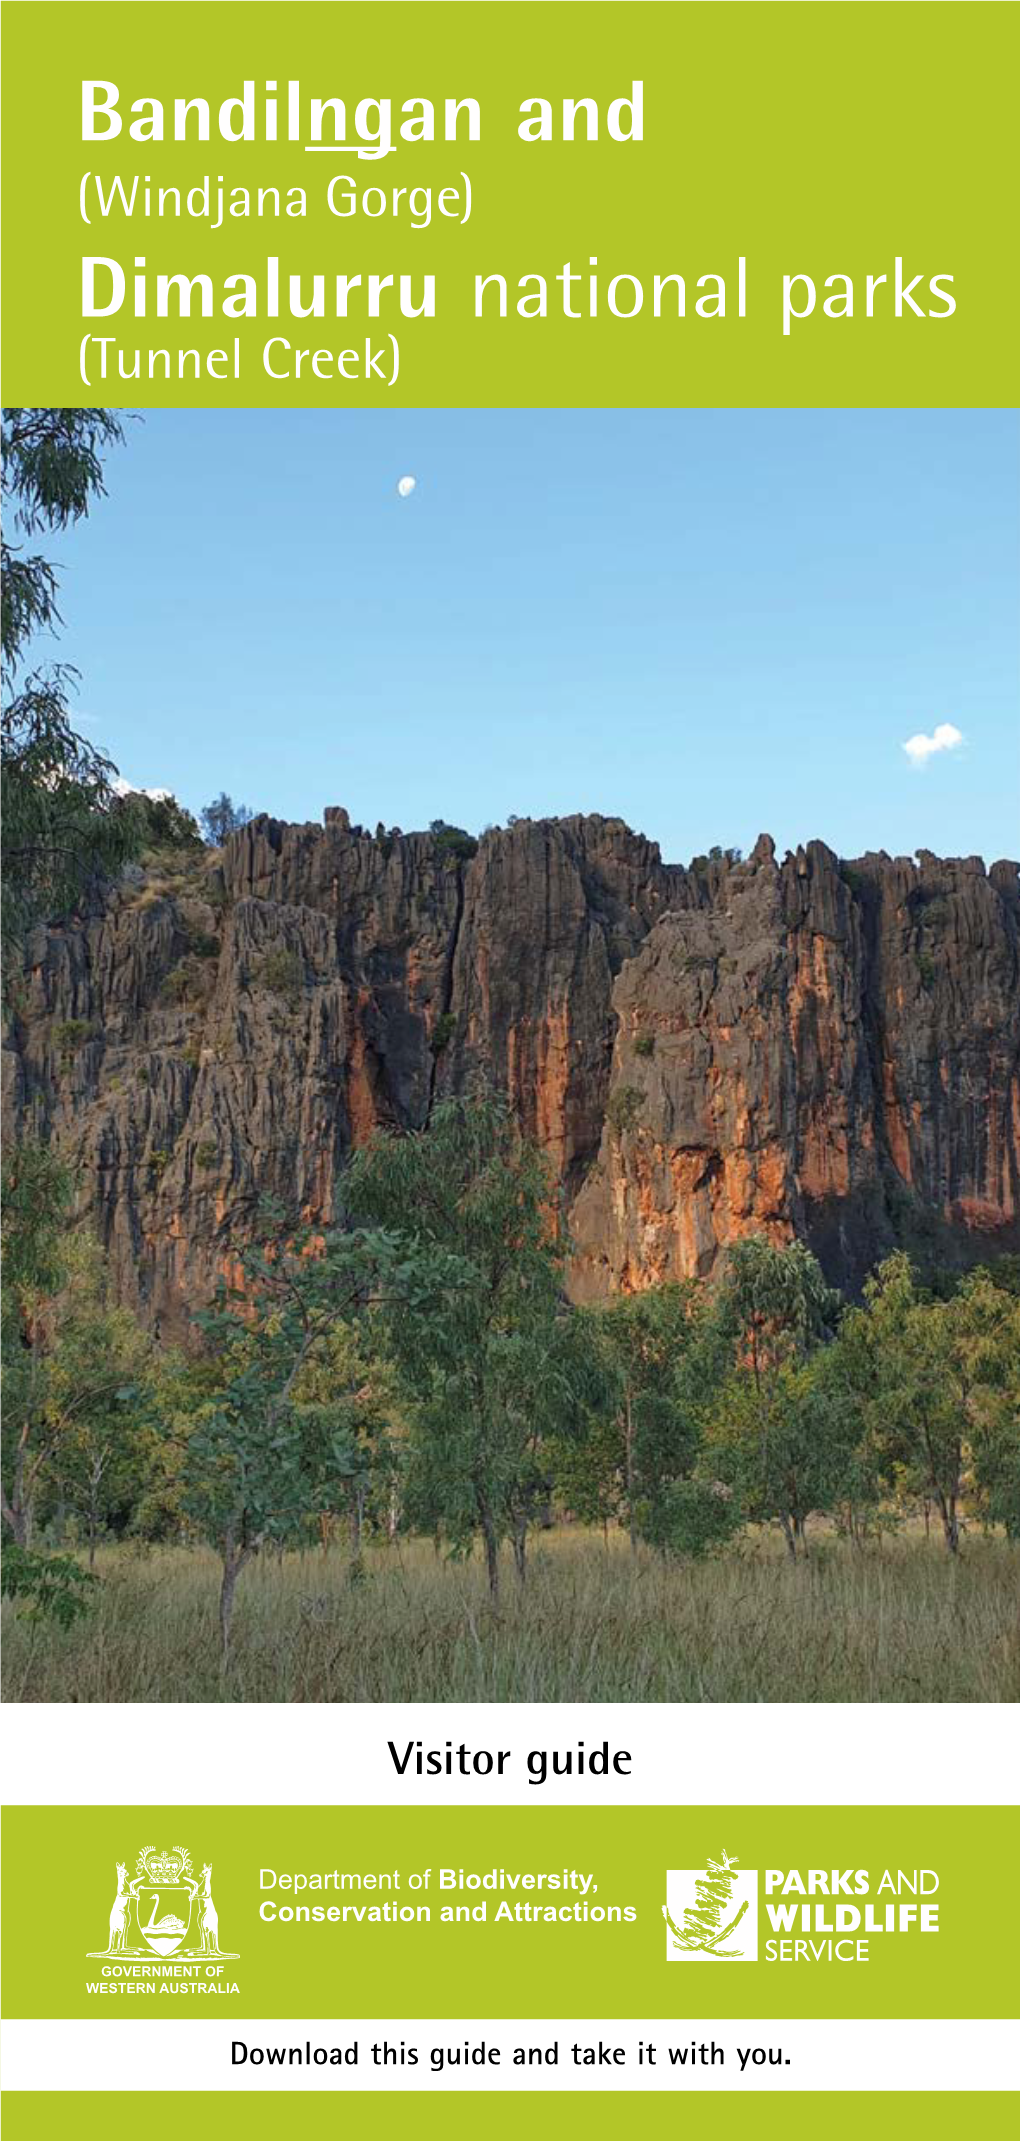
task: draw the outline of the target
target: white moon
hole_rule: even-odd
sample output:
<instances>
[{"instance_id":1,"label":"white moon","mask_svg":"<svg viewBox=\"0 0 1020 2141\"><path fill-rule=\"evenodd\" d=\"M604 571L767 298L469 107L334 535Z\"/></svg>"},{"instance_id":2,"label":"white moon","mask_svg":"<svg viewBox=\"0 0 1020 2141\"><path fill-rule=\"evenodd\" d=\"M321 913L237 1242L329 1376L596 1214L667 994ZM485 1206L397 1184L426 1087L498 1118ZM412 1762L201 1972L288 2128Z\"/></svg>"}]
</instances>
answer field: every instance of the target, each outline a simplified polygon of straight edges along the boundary
<instances>
[{"instance_id":1,"label":"white moon","mask_svg":"<svg viewBox=\"0 0 1020 2141\"><path fill-rule=\"evenodd\" d=\"M412 475L404 475L399 478L396 486L399 497L403 499L409 498L416 488L416 478Z\"/></svg>"}]
</instances>

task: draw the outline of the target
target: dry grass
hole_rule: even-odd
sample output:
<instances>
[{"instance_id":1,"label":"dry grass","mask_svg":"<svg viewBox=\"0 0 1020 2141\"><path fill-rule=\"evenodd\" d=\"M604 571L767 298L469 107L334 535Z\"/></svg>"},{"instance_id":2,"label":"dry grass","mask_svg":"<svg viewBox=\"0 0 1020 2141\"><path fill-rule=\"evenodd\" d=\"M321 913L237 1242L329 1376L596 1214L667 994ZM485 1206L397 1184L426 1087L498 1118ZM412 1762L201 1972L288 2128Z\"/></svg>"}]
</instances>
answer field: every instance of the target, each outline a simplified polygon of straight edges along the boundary
<instances>
[{"instance_id":1,"label":"dry grass","mask_svg":"<svg viewBox=\"0 0 1020 2141\"><path fill-rule=\"evenodd\" d=\"M1019 1554L998 1538L971 1537L955 1566L940 1547L912 1534L863 1552L823 1537L805 1563L791 1568L771 1536L748 1540L738 1553L704 1564L665 1566L654 1556L571 1529L538 1540L526 1589L519 1596L507 1562L502 1611L491 1615L479 1563L446 1564L424 1543L368 1549L358 1576L339 1549L263 1559L246 1570L239 1584L232 1663L221 1672L216 1635L217 1562L204 1550L109 1548L99 1555L102 1592L88 1618L67 1632L5 1612L4 1693L8 1701L281 1701L1005 1701L1020 1694Z\"/></svg>"}]
</instances>

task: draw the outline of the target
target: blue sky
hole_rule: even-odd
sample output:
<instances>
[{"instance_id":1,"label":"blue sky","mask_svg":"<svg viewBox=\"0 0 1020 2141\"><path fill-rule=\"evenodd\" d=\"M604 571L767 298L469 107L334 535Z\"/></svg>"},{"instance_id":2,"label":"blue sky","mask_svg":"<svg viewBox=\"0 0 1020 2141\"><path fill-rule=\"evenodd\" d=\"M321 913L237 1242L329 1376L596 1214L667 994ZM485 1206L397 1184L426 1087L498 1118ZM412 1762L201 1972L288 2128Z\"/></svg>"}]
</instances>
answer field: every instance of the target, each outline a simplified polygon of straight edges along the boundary
<instances>
[{"instance_id":1,"label":"blue sky","mask_svg":"<svg viewBox=\"0 0 1020 2141\"><path fill-rule=\"evenodd\" d=\"M418 828L437 816L467 826L581 810L622 816L679 861L715 843L748 847L766 829L782 848L818 836L847 856L870 847L996 856L1017 851L1018 417L998 411L426 411L155 412L130 427L127 447L108 458L108 496L63 544L63 655L83 671L79 711L132 783L170 786L193 809L220 789L283 818L318 818L326 804L344 803L355 821ZM914 764L903 742L948 726L964 741ZM411 498L396 495L401 474L418 478Z\"/></svg>"}]
</instances>

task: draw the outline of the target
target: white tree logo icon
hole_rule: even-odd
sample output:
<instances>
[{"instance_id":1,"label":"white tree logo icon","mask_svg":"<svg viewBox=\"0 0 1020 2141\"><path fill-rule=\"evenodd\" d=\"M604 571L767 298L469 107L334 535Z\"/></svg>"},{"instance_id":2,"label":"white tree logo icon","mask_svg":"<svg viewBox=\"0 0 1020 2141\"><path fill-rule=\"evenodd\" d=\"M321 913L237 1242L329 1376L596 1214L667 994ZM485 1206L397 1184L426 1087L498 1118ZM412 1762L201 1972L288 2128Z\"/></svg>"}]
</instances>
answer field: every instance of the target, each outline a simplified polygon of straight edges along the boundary
<instances>
[{"instance_id":1,"label":"white tree logo icon","mask_svg":"<svg viewBox=\"0 0 1020 2141\"><path fill-rule=\"evenodd\" d=\"M670 1912L669 1901L663 1905L663 1912L676 1953L674 1959L732 1960L751 1959L744 1946L728 1945L749 1908L752 1895L745 1893L739 1901L734 1892L738 1885L746 1888L750 1882L756 1885L756 1876L738 1873L739 1861L723 1851L718 1859L709 1858L705 1868L689 1874L669 1874L668 1883L683 1883L683 1893L688 1894L693 1881L693 1900L683 1902L679 1925Z\"/></svg>"}]
</instances>

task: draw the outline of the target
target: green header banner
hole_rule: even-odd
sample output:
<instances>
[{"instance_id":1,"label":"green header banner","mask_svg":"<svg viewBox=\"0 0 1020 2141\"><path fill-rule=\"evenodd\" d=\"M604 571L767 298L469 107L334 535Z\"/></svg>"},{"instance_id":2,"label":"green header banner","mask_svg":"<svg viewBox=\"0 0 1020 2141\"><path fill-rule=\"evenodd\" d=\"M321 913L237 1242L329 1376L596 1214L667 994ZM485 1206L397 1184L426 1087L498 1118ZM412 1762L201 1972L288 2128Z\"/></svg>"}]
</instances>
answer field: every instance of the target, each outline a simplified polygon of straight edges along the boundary
<instances>
[{"instance_id":1,"label":"green header banner","mask_svg":"<svg viewBox=\"0 0 1020 2141\"><path fill-rule=\"evenodd\" d=\"M1015 2012L1016 1815L1008 1810L947 1808L528 1808L491 1809L257 1808L12 1808L5 1816L4 2014L9 2018L336 2017L583 2017L1004 2018Z\"/></svg>"},{"instance_id":2,"label":"green header banner","mask_svg":"<svg viewBox=\"0 0 1020 2141\"><path fill-rule=\"evenodd\" d=\"M534 2141L562 2141L565 2108L562 2100L531 2091L504 2096L467 2092L455 2095L404 2094L392 2114L403 2130L448 2141L475 2141L482 2130L489 2141L518 2141L523 2127ZM756 2141L814 2141L823 2122L829 2141L847 2141L865 2131L871 2141L900 2141L904 2116L903 2095L879 2092L852 2096L806 2092L794 2096L756 2097L753 2110ZM221 2141L224 2117L223 2096L213 2093L169 2097L130 2091L82 2093L75 2101L74 2124L79 2141L107 2141L111 2130L145 2131L149 2141L178 2141L183 2130L195 2141ZM650 2141L674 2141L679 2107L669 2096L622 2093L586 2098L580 2114L586 2141L612 2141L636 2121ZM330 2097L288 2096L285 2108L272 2099L249 2095L233 2115L242 2119L248 2141L276 2141L282 2120L305 2141L334 2141L341 2108ZM909 2107L927 2141L955 2141L974 2113L974 2097L956 2092L912 2093ZM66 2099L20 2090L4 2097L9 2141L40 2141L53 2122L66 2120ZM744 2135L750 2114L735 2092L718 2095L701 2112L717 2141ZM979 2098L983 2141L1005 2141L1015 2125L1015 2097L988 2091ZM342 2114L350 2124L379 2121L382 2108L377 2097L345 2091Z\"/></svg>"},{"instance_id":3,"label":"green header banner","mask_svg":"<svg viewBox=\"0 0 1020 2141\"><path fill-rule=\"evenodd\" d=\"M4 7L5 392L8 403L155 406L939 405L1008 403L1014 396L1018 294L1001 233L1015 182L1016 9L991 5L794 6L421 4L167 5L28 5Z\"/></svg>"}]
</instances>

